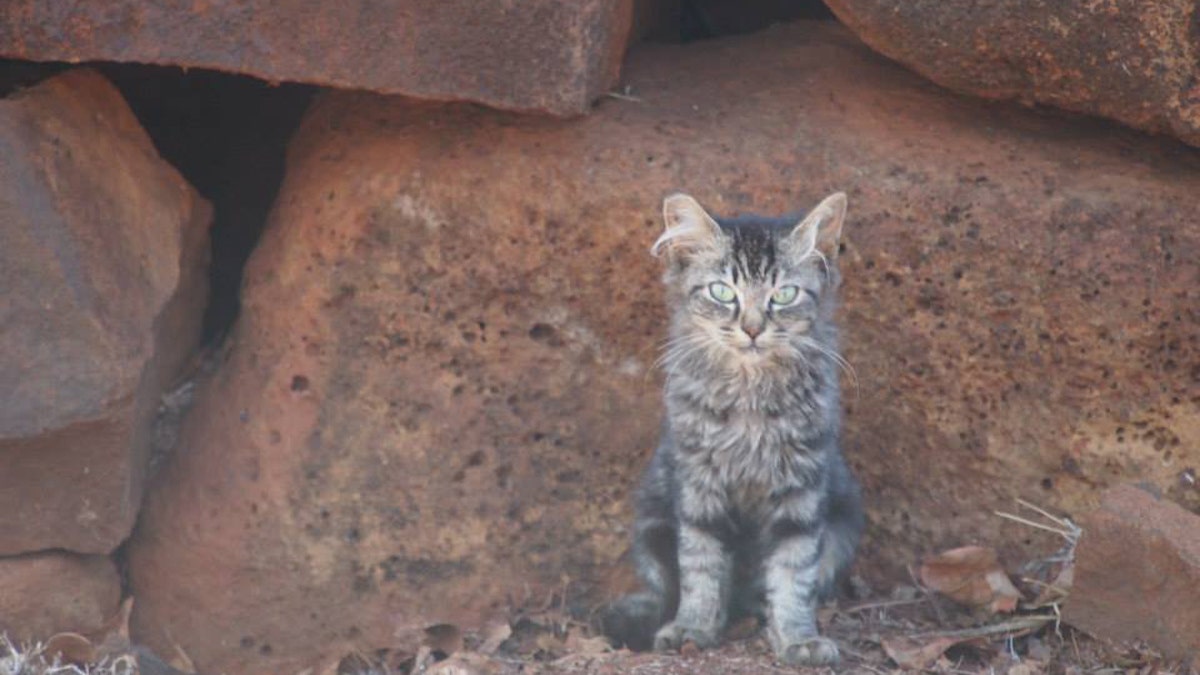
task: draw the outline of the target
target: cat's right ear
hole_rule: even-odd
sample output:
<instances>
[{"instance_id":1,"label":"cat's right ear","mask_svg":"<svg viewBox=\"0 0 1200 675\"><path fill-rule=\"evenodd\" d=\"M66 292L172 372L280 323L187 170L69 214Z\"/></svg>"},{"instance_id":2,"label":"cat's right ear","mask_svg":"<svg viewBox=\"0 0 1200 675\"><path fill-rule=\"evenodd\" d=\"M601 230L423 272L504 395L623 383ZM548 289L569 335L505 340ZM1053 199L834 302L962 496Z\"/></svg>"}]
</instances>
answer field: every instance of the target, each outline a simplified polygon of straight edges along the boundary
<instances>
[{"instance_id":1,"label":"cat's right ear","mask_svg":"<svg viewBox=\"0 0 1200 675\"><path fill-rule=\"evenodd\" d=\"M716 222L700 205L697 201L688 195L676 192L663 201L663 214L665 230L651 248L651 253L657 257L665 253L670 257L680 254L686 255L697 251L716 247L721 236L720 226Z\"/></svg>"}]
</instances>

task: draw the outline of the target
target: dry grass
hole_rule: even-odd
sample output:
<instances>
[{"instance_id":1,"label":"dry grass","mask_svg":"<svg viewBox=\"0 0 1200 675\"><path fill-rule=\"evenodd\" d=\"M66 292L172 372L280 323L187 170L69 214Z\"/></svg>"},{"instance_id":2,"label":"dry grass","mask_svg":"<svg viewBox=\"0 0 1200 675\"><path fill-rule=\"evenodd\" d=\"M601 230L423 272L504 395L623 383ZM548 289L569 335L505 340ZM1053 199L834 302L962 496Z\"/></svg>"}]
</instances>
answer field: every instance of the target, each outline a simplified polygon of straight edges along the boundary
<instances>
[{"instance_id":1,"label":"dry grass","mask_svg":"<svg viewBox=\"0 0 1200 675\"><path fill-rule=\"evenodd\" d=\"M5 634L0 634L0 675L137 675L139 671L136 660L132 655L124 655L113 658L105 658L94 664L77 665L70 663L63 663L58 653L49 654L44 643L16 645Z\"/></svg>"}]
</instances>

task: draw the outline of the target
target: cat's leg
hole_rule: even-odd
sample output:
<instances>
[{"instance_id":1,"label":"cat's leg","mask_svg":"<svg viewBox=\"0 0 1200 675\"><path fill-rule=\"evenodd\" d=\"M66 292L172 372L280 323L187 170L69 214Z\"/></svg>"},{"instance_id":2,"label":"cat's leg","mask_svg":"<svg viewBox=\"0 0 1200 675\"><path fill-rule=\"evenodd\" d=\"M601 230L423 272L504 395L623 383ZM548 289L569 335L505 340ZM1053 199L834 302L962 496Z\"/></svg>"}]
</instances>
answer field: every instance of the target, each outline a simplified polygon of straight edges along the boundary
<instances>
[{"instance_id":1,"label":"cat's leg","mask_svg":"<svg viewBox=\"0 0 1200 675\"><path fill-rule=\"evenodd\" d=\"M632 561L634 569L642 585L642 590L625 596L610 604L600 612L598 619L600 630L618 645L637 650L646 650L652 647L655 633L675 611L679 593L677 542L669 449L665 444L656 453L645 473L636 495Z\"/></svg>"},{"instance_id":2,"label":"cat's leg","mask_svg":"<svg viewBox=\"0 0 1200 675\"><path fill-rule=\"evenodd\" d=\"M635 542L633 551L634 565L644 590L623 596L608 606L601 614L599 621L602 632L618 645L639 651L650 649L656 632L664 623L673 605L673 597L677 595L678 579L674 568L675 532L670 528L655 527L640 531L637 536L640 543Z\"/></svg>"},{"instance_id":3,"label":"cat's leg","mask_svg":"<svg viewBox=\"0 0 1200 675\"><path fill-rule=\"evenodd\" d=\"M829 665L837 662L839 655L835 642L818 634L816 610L820 589L820 567L824 524L821 520L819 492L815 489L790 496L777 512L766 533L772 545L765 561L764 576L767 593L767 624L768 638L780 662L793 665Z\"/></svg>"},{"instance_id":4,"label":"cat's leg","mask_svg":"<svg viewBox=\"0 0 1200 675\"><path fill-rule=\"evenodd\" d=\"M702 648L715 646L726 623L729 605L729 594L732 583L732 556L714 530L694 522L684 521L680 526L678 537L678 558L680 591L679 604L675 619L656 632L654 648L661 651L679 649L686 641Z\"/></svg>"},{"instance_id":5,"label":"cat's leg","mask_svg":"<svg viewBox=\"0 0 1200 675\"><path fill-rule=\"evenodd\" d=\"M830 466L827 498L826 503L821 557L819 563L818 582L819 600L827 599L833 595L839 581L851 564L861 536L865 521L861 499L860 487L841 456L837 455Z\"/></svg>"}]
</instances>

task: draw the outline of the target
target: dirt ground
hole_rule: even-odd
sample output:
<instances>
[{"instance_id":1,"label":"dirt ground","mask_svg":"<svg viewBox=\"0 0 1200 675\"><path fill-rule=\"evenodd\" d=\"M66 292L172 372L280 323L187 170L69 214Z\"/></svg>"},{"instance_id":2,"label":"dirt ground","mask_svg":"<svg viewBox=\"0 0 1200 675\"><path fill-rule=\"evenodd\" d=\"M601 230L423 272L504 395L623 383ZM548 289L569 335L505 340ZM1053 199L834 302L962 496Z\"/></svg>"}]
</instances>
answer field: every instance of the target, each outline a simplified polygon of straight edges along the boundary
<instances>
[{"instance_id":1,"label":"dirt ground","mask_svg":"<svg viewBox=\"0 0 1200 675\"><path fill-rule=\"evenodd\" d=\"M604 638L595 636L585 617L572 616L561 608L561 596L550 597L544 607L517 609L478 632L463 633L451 625L429 628L426 644L415 653L383 650L372 654L349 654L336 666L320 672L309 670L295 675L652 675L786 673L883 673L916 672L1001 675L1114 674L1146 675L1164 673L1183 675L1200 673L1193 665L1169 662L1144 646L1117 646L1104 643L1055 620L1058 607L1051 605L998 614L987 608L970 609L923 588L902 584L887 597L832 605L820 611L822 631L839 642L843 662L835 669L804 669L778 665L757 624L748 621L731 627L722 647L706 651L686 648L682 654L637 653L611 647ZM103 658L55 667L53 655L0 643L0 672L4 675L45 675L49 673L72 673L82 675L184 675L195 671L190 665L173 659L172 668L119 640L126 649L108 651ZM89 654L105 653L104 645L98 645Z\"/></svg>"},{"instance_id":2,"label":"dirt ground","mask_svg":"<svg viewBox=\"0 0 1200 675\"><path fill-rule=\"evenodd\" d=\"M713 651L685 650L685 654L653 654L611 649L602 638L591 637L585 623L549 613L516 616L509 624L495 624L482 634L438 635L416 655L380 654L368 660L350 656L337 671L342 675L401 673L440 673L444 675L575 674L679 675L697 673L740 675L754 673L882 673L917 672L1012 675L1107 673L1197 673L1187 665L1167 662L1148 649L1109 646L1052 619L1054 612L1021 612L1004 616L963 609L944 598L923 594L912 587L900 587L894 597L827 608L821 612L823 632L839 641L844 661L835 669L803 669L778 665L757 626L744 624L733 628L728 642ZM452 648L449 656L438 647Z\"/></svg>"}]
</instances>

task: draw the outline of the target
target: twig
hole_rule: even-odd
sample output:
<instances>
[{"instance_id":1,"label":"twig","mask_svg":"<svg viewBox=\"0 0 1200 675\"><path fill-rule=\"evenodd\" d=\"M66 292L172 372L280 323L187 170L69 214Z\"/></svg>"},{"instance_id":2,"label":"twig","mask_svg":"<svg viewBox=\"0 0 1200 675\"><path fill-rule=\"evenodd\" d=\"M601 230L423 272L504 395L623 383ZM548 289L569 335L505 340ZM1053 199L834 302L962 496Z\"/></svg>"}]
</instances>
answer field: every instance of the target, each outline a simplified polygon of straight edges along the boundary
<instances>
[{"instance_id":1,"label":"twig","mask_svg":"<svg viewBox=\"0 0 1200 675\"><path fill-rule=\"evenodd\" d=\"M902 600L895 600L867 603L852 606L839 611L845 614L849 614L881 608L918 604L929 601L927 597Z\"/></svg>"},{"instance_id":2,"label":"twig","mask_svg":"<svg viewBox=\"0 0 1200 675\"><path fill-rule=\"evenodd\" d=\"M1026 583L1034 584L1056 592L1064 596L1069 595L1069 590L1035 578L1023 576L1022 575L1021 580Z\"/></svg>"},{"instance_id":3,"label":"twig","mask_svg":"<svg viewBox=\"0 0 1200 675\"><path fill-rule=\"evenodd\" d=\"M641 103L642 99L639 97L612 91L606 93L606 96L616 99L630 102Z\"/></svg>"},{"instance_id":4,"label":"twig","mask_svg":"<svg viewBox=\"0 0 1200 675\"><path fill-rule=\"evenodd\" d=\"M1045 615L1028 615L1004 622L984 626L952 631L945 631L917 634L909 637L918 638L946 637L949 638L964 639L1035 629L1039 628L1054 620L1055 616Z\"/></svg>"},{"instance_id":5,"label":"twig","mask_svg":"<svg viewBox=\"0 0 1200 675\"><path fill-rule=\"evenodd\" d=\"M1072 533L1073 537L1078 537L1082 530L1074 523L1070 519L1053 515L1044 509L1018 497L1016 503L1038 513L1049 520L1057 524Z\"/></svg>"},{"instance_id":6,"label":"twig","mask_svg":"<svg viewBox=\"0 0 1200 675\"><path fill-rule=\"evenodd\" d=\"M1055 533L1071 542L1077 535L1070 531L1060 528L1053 527L1032 521L1017 515L999 511L994 511L995 515L1032 527Z\"/></svg>"}]
</instances>

